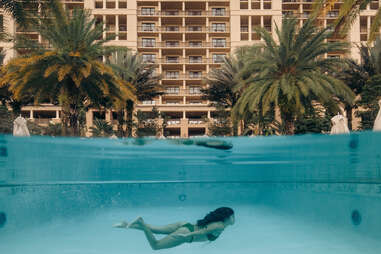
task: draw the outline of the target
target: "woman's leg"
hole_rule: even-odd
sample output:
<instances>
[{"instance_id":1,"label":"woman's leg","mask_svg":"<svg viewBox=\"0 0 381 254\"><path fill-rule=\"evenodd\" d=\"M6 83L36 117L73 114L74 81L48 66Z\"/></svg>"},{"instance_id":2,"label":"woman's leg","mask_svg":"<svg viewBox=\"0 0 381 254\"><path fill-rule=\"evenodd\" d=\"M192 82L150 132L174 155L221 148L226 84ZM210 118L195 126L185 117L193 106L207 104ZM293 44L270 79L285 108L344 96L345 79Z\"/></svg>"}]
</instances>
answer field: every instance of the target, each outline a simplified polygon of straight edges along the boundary
<instances>
[{"instance_id":1,"label":"woman's leg","mask_svg":"<svg viewBox=\"0 0 381 254\"><path fill-rule=\"evenodd\" d=\"M148 225L150 224L144 223L146 227L147 227L155 234L170 234L174 232L187 223L185 222L176 222L176 223L160 226ZM130 223L128 227L131 228L140 229L138 230L143 230L142 226L141 226L139 221L140 217Z\"/></svg>"},{"instance_id":2,"label":"woman's leg","mask_svg":"<svg viewBox=\"0 0 381 254\"><path fill-rule=\"evenodd\" d=\"M161 226L155 226L147 224L144 224L155 234L170 234L174 232L185 224L187 223L185 222L179 222L175 223ZM120 228L131 228L135 229L142 230L141 226L136 223L137 219L128 224L126 221L123 221L119 223L114 224L113 227Z\"/></svg>"},{"instance_id":3,"label":"woman's leg","mask_svg":"<svg viewBox=\"0 0 381 254\"><path fill-rule=\"evenodd\" d=\"M167 236L162 239L158 240L154 237L153 233L150 229L144 222L142 218L139 218L136 222L141 228L145 234L146 237L152 249L155 250L171 248L182 244L186 242L189 242L189 239L187 237L183 236L180 234L171 234ZM188 232L183 232L186 233Z\"/></svg>"}]
</instances>

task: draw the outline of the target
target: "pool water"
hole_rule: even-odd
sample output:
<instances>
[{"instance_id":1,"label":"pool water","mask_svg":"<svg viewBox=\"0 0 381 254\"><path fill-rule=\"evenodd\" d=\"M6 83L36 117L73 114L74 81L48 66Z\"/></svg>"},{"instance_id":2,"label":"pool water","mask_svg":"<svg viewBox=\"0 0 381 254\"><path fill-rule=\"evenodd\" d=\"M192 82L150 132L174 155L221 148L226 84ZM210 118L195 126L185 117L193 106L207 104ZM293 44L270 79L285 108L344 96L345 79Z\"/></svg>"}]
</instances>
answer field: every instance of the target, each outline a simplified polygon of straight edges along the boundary
<instances>
[{"instance_id":1,"label":"pool water","mask_svg":"<svg viewBox=\"0 0 381 254\"><path fill-rule=\"evenodd\" d=\"M226 229L216 241L209 243L187 243L171 249L158 250L163 253L274 253L381 253L381 166L380 133L362 133L357 134L333 136L313 135L290 137L252 138L210 139L189 141L153 140L125 140L38 138L15 138L7 136L0 137L0 212L6 215L6 221L0 225L0 253L12 254L26 253L37 254L138 253L153 253L142 231L112 228L112 224L124 220L130 221L141 215L148 224L162 225L180 221L194 222L219 206L229 206L235 210L236 223ZM216 142L232 145L231 149L214 149ZM207 147L205 141L215 145Z\"/></svg>"}]
</instances>

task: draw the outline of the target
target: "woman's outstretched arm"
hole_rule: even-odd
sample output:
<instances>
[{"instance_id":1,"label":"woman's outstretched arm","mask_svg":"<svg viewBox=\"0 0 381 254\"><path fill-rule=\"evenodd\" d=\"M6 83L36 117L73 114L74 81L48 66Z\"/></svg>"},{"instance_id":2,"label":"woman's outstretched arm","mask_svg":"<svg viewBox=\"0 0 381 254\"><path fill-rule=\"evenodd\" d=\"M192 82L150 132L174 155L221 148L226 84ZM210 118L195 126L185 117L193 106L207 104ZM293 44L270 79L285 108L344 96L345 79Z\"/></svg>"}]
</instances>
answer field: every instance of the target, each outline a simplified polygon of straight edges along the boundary
<instances>
[{"instance_id":1,"label":"woman's outstretched arm","mask_svg":"<svg viewBox=\"0 0 381 254\"><path fill-rule=\"evenodd\" d=\"M213 223L206 226L208 227L202 228L193 232L188 233L184 234L181 234L185 237L193 236L197 236L206 235L212 233L221 233L224 229L225 228L223 224L221 223Z\"/></svg>"}]
</instances>

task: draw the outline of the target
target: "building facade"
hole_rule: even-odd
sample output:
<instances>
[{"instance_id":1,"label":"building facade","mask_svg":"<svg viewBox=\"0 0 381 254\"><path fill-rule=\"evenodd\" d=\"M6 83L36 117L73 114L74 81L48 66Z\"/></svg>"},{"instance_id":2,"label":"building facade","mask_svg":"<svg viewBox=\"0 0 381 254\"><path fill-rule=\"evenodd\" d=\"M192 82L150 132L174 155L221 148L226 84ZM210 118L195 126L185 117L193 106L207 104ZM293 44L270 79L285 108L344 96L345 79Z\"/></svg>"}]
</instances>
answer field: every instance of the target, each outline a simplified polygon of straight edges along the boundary
<instances>
[{"instance_id":1,"label":"building facade","mask_svg":"<svg viewBox=\"0 0 381 254\"><path fill-rule=\"evenodd\" d=\"M207 125L213 119L215 108L209 106L209 102L202 98L200 89L206 86L203 80L212 68L218 68L224 57L232 53L238 47L261 42L261 38L255 33L254 28L260 26L275 35L275 25L281 26L282 17L291 14L297 16L301 25L307 19L312 10L313 0L62 0L67 9L82 8L89 9L96 20L103 23L105 28L104 37L111 36L116 36L109 44L128 47L140 53L145 61L156 66L157 73L162 75L161 81L165 94L151 101L140 101L136 109L143 111L151 111L153 106L171 118L167 121L165 133L169 136L180 137L198 136L208 134ZM350 56L356 59L360 58L357 45L367 41L373 17L379 7L379 1L372 1L356 20L348 34L344 39L352 44ZM23 108L23 114L41 124L46 124L52 121L59 122L60 114L60 107L48 105L43 105L38 107L29 106ZM24 33L32 39L41 41L41 37L32 31L21 30L7 14L1 13L2 26L12 34ZM87 112L87 127L92 126L94 117L103 118L112 123L114 114L110 110L104 114L94 109ZM337 16L341 3L339 2L332 7L319 22L323 27L331 24ZM12 48L12 43L2 43L0 45L6 52L6 60L16 56L16 52ZM333 52L326 57L341 57L340 53ZM31 6L31 9L39 7Z\"/></svg>"}]
</instances>

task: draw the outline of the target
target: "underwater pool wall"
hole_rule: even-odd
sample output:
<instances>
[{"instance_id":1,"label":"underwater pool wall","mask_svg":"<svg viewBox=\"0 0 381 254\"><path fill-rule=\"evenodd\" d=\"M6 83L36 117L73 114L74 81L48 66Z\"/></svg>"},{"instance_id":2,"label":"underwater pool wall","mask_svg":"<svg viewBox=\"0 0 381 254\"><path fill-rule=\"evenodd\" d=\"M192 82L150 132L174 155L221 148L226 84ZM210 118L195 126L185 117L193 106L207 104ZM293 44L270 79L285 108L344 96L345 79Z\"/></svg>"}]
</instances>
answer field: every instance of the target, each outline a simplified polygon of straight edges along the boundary
<instances>
[{"instance_id":1,"label":"underwater pool wall","mask_svg":"<svg viewBox=\"0 0 381 254\"><path fill-rule=\"evenodd\" d=\"M292 216L347 228L375 237L381 236L381 193L380 148L381 136L378 132L337 136L319 136L223 139L233 144L233 149L223 151L194 145L185 145L170 141L148 140L138 144L136 140L89 140L49 138L24 138L0 137L0 145L6 148L5 156L0 156L0 211L5 211L7 215L7 226L1 230L12 230L22 225L26 227L48 222L56 218L95 213L111 208L174 206L190 207L203 204L214 205L244 204L268 206Z\"/></svg>"}]
</instances>

